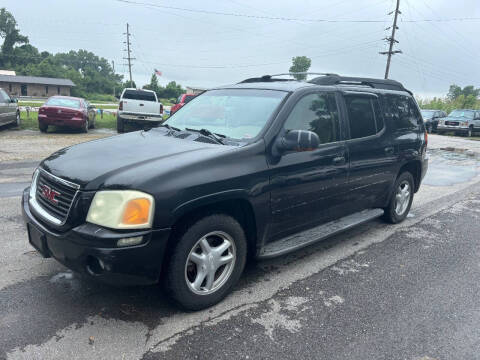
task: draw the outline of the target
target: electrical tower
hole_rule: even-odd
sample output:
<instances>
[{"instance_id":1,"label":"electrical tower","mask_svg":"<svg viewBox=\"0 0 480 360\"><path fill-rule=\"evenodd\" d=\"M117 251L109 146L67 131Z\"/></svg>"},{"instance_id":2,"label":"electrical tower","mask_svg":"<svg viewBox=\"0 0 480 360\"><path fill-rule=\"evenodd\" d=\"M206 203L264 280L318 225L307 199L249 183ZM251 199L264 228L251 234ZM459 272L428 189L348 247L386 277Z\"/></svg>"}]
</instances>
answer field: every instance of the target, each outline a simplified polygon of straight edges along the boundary
<instances>
[{"instance_id":1,"label":"electrical tower","mask_svg":"<svg viewBox=\"0 0 480 360\"><path fill-rule=\"evenodd\" d=\"M392 29L392 32L390 37L385 37L387 38L383 39L389 42L389 50L384 52L380 52L380 54L385 55L387 55L387 61L385 73L385 79L388 79L390 67L391 59L392 55L402 53L402 51L400 50L393 50L393 48L395 43L399 43L395 38L395 34L397 29L399 29L397 25L397 23L398 15L402 13L399 9L400 4L400 0L397 0L396 4L396 8L395 11L388 14L390 15L394 12L394 19L393 26L386 29L387 30Z\"/></svg>"},{"instance_id":2,"label":"electrical tower","mask_svg":"<svg viewBox=\"0 0 480 360\"><path fill-rule=\"evenodd\" d=\"M127 56L126 58L122 58L128 61L129 75L130 82L130 86L133 86L132 73L131 66L132 68L132 60L134 60L136 59L131 57L131 52L130 45L131 47L130 37L131 35L129 31L129 25L127 22L127 32L123 34L126 35L127 40L123 43L127 45L127 49L125 49L123 50L127 52Z\"/></svg>"}]
</instances>

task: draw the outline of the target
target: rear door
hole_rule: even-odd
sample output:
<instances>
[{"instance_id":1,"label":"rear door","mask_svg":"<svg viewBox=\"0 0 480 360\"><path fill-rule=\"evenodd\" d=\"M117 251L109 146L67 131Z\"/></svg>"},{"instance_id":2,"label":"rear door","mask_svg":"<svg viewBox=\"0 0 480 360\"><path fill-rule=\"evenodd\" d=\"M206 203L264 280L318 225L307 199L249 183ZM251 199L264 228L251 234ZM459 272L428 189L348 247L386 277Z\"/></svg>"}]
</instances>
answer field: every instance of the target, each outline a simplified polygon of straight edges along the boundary
<instances>
[{"instance_id":1,"label":"rear door","mask_svg":"<svg viewBox=\"0 0 480 360\"><path fill-rule=\"evenodd\" d=\"M395 176L396 152L390 133L386 128L385 123L378 96L372 93L364 92L344 92L344 103L348 119L349 139L347 143L350 159L348 186L350 195L350 213L369 208L380 207L386 194Z\"/></svg>"},{"instance_id":2,"label":"rear door","mask_svg":"<svg viewBox=\"0 0 480 360\"><path fill-rule=\"evenodd\" d=\"M339 116L336 94L332 92L320 92L316 91L305 95L298 100L283 125L282 133L292 130L308 130L317 133L320 139L320 147L314 151L298 152L289 152L282 155L278 162L270 164L271 172L271 204L272 220L269 236L270 242L277 239L344 215L345 202L343 198L346 190L348 166L348 156L344 138L344 127Z\"/></svg>"},{"instance_id":3,"label":"rear door","mask_svg":"<svg viewBox=\"0 0 480 360\"><path fill-rule=\"evenodd\" d=\"M9 122L8 116L9 110L9 102L8 104L9 99L6 93L1 89L0 90L0 123L1 125L5 124Z\"/></svg>"}]
</instances>

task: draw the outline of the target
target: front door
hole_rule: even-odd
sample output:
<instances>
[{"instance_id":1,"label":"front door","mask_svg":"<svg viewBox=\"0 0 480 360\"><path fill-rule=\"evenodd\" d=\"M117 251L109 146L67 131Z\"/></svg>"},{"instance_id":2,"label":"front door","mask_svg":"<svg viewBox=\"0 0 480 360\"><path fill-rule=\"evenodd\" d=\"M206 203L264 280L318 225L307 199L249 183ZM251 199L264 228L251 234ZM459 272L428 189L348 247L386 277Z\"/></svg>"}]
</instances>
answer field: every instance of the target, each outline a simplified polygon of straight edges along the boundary
<instances>
[{"instance_id":1,"label":"front door","mask_svg":"<svg viewBox=\"0 0 480 360\"><path fill-rule=\"evenodd\" d=\"M382 114L377 96L371 93L345 92L344 97L349 128L349 138L347 142L350 155L349 184L350 209L351 213L365 209L380 206L389 190L395 176L396 162L396 150L390 132L386 131L385 122Z\"/></svg>"},{"instance_id":2,"label":"front door","mask_svg":"<svg viewBox=\"0 0 480 360\"><path fill-rule=\"evenodd\" d=\"M7 94L1 89L0 90L0 126L9 122L8 113L9 115L9 98Z\"/></svg>"},{"instance_id":3,"label":"front door","mask_svg":"<svg viewBox=\"0 0 480 360\"><path fill-rule=\"evenodd\" d=\"M271 241L314 226L333 218L342 217L344 204L342 197L346 190L348 167L348 157L347 150L343 136L343 126L340 121L335 92L315 92L303 96L296 104L285 122L281 134L293 130L307 130L316 132L320 139L320 146L316 150L304 152L291 152L283 154L276 164L269 164L271 169L271 211L272 219L267 240Z\"/></svg>"}]
</instances>

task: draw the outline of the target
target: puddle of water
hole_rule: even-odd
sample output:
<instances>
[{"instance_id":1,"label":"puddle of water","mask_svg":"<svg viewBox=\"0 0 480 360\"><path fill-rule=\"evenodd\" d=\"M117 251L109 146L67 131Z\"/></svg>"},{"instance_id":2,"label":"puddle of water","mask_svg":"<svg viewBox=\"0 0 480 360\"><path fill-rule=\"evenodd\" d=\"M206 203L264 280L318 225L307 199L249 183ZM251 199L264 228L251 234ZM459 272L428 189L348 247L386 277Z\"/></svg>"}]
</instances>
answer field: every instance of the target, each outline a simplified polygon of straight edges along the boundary
<instances>
[{"instance_id":1,"label":"puddle of water","mask_svg":"<svg viewBox=\"0 0 480 360\"><path fill-rule=\"evenodd\" d=\"M467 182L480 174L480 157L477 153L472 156L466 152L457 152L438 149L428 150L429 159L429 168L423 182L425 184L433 186L450 186L461 183Z\"/></svg>"}]
</instances>

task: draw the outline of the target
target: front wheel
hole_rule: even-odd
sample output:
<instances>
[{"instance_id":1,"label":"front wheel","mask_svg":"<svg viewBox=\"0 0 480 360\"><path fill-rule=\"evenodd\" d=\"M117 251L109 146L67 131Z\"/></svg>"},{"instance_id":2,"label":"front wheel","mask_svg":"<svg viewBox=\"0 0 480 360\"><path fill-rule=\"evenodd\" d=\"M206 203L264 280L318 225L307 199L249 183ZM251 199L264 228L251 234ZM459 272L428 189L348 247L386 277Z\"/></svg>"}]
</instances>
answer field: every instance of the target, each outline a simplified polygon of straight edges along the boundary
<instances>
[{"instance_id":1,"label":"front wheel","mask_svg":"<svg viewBox=\"0 0 480 360\"><path fill-rule=\"evenodd\" d=\"M18 128L21 126L21 121L20 112L17 112L16 117L16 121L15 123Z\"/></svg>"},{"instance_id":2,"label":"front wheel","mask_svg":"<svg viewBox=\"0 0 480 360\"><path fill-rule=\"evenodd\" d=\"M413 201L414 189L414 180L412 174L407 171L399 175L395 183L393 192L388 205L384 210L384 219L389 222L394 224L402 222L407 216L410 210Z\"/></svg>"},{"instance_id":3,"label":"front wheel","mask_svg":"<svg viewBox=\"0 0 480 360\"><path fill-rule=\"evenodd\" d=\"M245 234L241 225L233 217L223 214L216 214L203 217L187 228L179 236L178 242L169 261L166 281L167 291L174 301L187 310L200 310L216 304L224 298L238 281L243 271L247 255L247 244Z\"/></svg>"}]
</instances>

